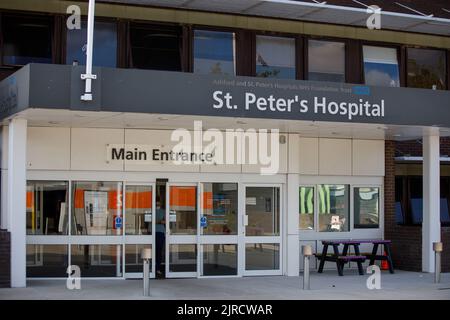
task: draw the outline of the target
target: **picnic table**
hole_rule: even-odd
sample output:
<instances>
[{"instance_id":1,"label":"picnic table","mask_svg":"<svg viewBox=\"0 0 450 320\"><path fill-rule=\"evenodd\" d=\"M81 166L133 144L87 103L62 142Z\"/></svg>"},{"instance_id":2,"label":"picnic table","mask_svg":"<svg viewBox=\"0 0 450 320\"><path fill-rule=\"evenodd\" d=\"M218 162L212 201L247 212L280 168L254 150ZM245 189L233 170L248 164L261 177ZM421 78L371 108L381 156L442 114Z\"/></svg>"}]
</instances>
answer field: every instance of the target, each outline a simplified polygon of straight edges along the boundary
<instances>
[{"instance_id":1,"label":"picnic table","mask_svg":"<svg viewBox=\"0 0 450 320\"><path fill-rule=\"evenodd\" d=\"M391 251L391 240L322 240L323 248L322 253L315 255L320 261L318 272L322 273L326 261L335 262L336 264L339 276L343 276L343 268L345 264L352 261L357 263L358 269L360 275L364 274L362 263L367 259L369 259L369 265L373 265L376 260L387 261L388 263L390 273L394 273ZM364 243L367 244L373 244L372 253L361 255L359 246ZM378 255L377 252L380 245L382 245L386 255ZM354 254L350 255L348 254L350 246L354 248ZM329 255L328 250L329 246L333 246L333 254ZM340 244L344 246L342 252L340 252L339 248Z\"/></svg>"}]
</instances>

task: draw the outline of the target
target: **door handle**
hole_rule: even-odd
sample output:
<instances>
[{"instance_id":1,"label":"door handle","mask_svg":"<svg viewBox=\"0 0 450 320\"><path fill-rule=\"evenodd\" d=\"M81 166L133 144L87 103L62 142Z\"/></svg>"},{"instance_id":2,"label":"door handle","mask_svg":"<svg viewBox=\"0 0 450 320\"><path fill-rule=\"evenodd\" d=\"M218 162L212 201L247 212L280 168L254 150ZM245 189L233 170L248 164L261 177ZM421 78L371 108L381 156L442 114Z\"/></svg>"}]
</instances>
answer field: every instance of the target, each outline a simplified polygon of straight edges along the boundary
<instances>
[{"instance_id":1,"label":"door handle","mask_svg":"<svg viewBox=\"0 0 450 320\"><path fill-rule=\"evenodd\" d=\"M243 215L243 226L247 226L248 224L248 215Z\"/></svg>"}]
</instances>

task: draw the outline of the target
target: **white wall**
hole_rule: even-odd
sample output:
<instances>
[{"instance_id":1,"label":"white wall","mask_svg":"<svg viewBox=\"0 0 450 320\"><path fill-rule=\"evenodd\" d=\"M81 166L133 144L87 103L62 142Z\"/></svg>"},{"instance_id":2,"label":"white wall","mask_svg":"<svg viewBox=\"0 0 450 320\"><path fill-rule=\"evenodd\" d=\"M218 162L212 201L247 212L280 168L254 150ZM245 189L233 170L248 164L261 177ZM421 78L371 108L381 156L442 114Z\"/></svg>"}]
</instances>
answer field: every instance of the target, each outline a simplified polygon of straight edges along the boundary
<instances>
[{"instance_id":1,"label":"white wall","mask_svg":"<svg viewBox=\"0 0 450 320\"><path fill-rule=\"evenodd\" d=\"M107 154L107 144L116 146L141 145L149 146L165 151L177 143L170 140L172 131L165 130L115 129L78 128L30 127L27 139L28 154L27 159L28 170L55 170L106 171L177 172L246 173L260 173L261 168L267 165L255 164L201 164L177 165L167 162L140 163L135 161L119 160L109 161ZM288 173L288 143L289 137L285 133L286 142L279 145L279 156L273 161L278 161L278 174ZM238 134L242 148L242 154L248 155L251 151L248 140L243 144L244 138L242 134ZM239 152L235 148L235 160ZM271 151L269 146L269 156Z\"/></svg>"}]
</instances>

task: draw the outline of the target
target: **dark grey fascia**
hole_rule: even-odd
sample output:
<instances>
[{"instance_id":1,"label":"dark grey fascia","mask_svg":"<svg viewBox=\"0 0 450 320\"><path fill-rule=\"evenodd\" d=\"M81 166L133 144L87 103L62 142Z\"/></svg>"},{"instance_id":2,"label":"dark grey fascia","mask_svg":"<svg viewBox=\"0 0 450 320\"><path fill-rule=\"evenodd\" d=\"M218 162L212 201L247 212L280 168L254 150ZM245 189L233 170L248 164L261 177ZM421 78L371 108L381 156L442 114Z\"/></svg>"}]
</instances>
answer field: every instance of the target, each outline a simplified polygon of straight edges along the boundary
<instances>
[{"instance_id":1,"label":"dark grey fascia","mask_svg":"<svg viewBox=\"0 0 450 320\"><path fill-rule=\"evenodd\" d=\"M27 108L61 109L74 110L189 115L296 120L322 121L352 123L369 123L397 125L450 127L450 91L444 91L407 88L373 87L360 85L294 80L283 80L249 77L241 77L217 75L200 75L189 73L111 68L93 68L98 80L93 81L93 100L88 102L79 100L85 86L79 75L85 71L83 66L38 64L29 64L0 83L1 120ZM327 105L324 114L323 102Z\"/></svg>"}]
</instances>

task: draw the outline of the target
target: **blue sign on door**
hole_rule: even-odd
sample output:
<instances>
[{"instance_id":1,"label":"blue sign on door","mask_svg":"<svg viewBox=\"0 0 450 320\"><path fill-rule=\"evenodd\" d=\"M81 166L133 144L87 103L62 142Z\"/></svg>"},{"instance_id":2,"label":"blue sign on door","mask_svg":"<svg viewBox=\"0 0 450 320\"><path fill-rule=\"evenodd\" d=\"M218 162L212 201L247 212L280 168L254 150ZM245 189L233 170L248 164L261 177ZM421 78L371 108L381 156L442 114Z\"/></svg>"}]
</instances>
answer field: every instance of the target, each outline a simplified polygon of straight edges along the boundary
<instances>
[{"instance_id":1,"label":"blue sign on door","mask_svg":"<svg viewBox=\"0 0 450 320\"><path fill-rule=\"evenodd\" d=\"M115 229L120 229L122 226L122 217L118 216L116 217L115 217L114 221L115 225Z\"/></svg>"},{"instance_id":2,"label":"blue sign on door","mask_svg":"<svg viewBox=\"0 0 450 320\"><path fill-rule=\"evenodd\" d=\"M200 225L203 229L204 228L207 226L207 218L204 216L203 215L200 219Z\"/></svg>"}]
</instances>

